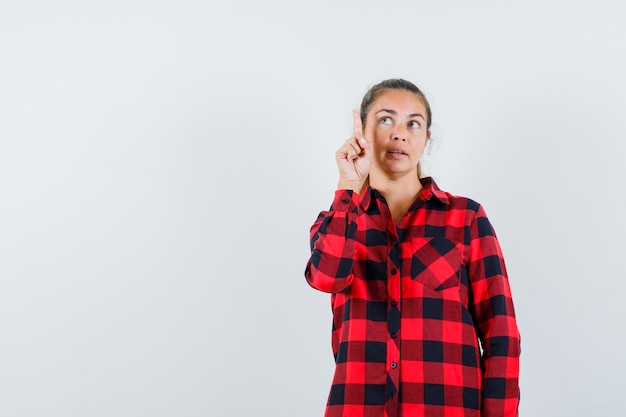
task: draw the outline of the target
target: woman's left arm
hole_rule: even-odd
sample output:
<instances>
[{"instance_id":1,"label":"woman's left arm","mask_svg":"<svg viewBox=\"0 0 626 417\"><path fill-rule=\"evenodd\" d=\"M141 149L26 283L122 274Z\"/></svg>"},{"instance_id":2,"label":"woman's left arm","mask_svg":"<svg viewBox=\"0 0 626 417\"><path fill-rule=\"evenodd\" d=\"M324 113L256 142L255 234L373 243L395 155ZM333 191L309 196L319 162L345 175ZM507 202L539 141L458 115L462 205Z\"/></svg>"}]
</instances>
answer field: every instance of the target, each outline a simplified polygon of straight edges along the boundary
<instances>
[{"instance_id":1,"label":"woman's left arm","mask_svg":"<svg viewBox=\"0 0 626 417\"><path fill-rule=\"evenodd\" d=\"M518 413L519 395L519 372L520 336L516 320L509 282L501 249L493 229L482 207L478 205L478 209L470 227L470 251L468 269L471 292L470 309L483 349L483 397L482 401L483 417L516 417Z\"/></svg>"}]
</instances>

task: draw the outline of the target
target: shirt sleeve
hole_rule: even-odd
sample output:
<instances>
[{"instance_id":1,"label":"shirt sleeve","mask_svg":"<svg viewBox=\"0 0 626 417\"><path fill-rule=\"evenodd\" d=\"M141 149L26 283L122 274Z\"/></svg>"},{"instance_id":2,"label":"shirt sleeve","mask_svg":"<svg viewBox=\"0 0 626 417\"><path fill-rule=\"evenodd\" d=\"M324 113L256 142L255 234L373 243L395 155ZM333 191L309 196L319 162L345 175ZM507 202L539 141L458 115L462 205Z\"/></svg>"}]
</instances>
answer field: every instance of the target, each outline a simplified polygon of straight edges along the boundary
<instances>
[{"instance_id":1,"label":"shirt sleeve","mask_svg":"<svg viewBox=\"0 0 626 417\"><path fill-rule=\"evenodd\" d=\"M352 270L353 263L356 231L356 219L358 212L358 194L350 190L337 190L330 210L321 212L310 231L311 256L306 266L305 275L308 282L312 287L321 291L332 293L336 293L344 291L349 287L353 279Z\"/></svg>"},{"instance_id":2,"label":"shirt sleeve","mask_svg":"<svg viewBox=\"0 0 626 417\"><path fill-rule=\"evenodd\" d=\"M472 297L470 308L483 350L483 417L518 417L519 394L519 372L520 336L516 321L510 287L501 249L492 226L487 218L483 208L479 206L478 211L470 227L471 234L468 273Z\"/></svg>"}]
</instances>

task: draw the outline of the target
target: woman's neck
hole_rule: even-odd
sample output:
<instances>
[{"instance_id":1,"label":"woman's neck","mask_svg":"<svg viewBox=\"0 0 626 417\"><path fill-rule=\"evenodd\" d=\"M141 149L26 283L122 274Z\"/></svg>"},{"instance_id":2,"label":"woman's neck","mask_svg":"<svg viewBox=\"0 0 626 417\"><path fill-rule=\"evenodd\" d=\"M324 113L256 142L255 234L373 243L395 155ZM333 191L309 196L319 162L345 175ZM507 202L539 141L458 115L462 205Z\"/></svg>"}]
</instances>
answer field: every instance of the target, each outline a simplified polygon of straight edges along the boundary
<instances>
[{"instance_id":1,"label":"woman's neck","mask_svg":"<svg viewBox=\"0 0 626 417\"><path fill-rule=\"evenodd\" d=\"M396 225L406 213L417 197L422 188L421 182L420 182L416 172L415 175L407 175L397 178L390 178L386 176L378 176L370 177L370 186L380 192L386 200Z\"/></svg>"}]
</instances>

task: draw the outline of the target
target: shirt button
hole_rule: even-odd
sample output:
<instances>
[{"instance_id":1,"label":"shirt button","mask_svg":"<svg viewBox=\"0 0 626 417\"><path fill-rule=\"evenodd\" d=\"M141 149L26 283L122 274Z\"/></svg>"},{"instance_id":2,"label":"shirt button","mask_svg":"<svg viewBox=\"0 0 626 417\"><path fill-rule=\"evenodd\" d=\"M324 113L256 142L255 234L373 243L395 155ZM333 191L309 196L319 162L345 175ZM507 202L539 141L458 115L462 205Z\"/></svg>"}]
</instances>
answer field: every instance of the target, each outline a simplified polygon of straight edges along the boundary
<instances>
[{"instance_id":1,"label":"shirt button","mask_svg":"<svg viewBox=\"0 0 626 417\"><path fill-rule=\"evenodd\" d=\"M396 305L397 307L397 302L393 301L391 302L391 306L395 307Z\"/></svg>"},{"instance_id":2,"label":"shirt button","mask_svg":"<svg viewBox=\"0 0 626 417\"><path fill-rule=\"evenodd\" d=\"M397 364L394 362L391 363L391 368L394 369L397 367Z\"/></svg>"},{"instance_id":3,"label":"shirt button","mask_svg":"<svg viewBox=\"0 0 626 417\"><path fill-rule=\"evenodd\" d=\"M395 241L392 241L392 245L395 246L397 245L397 241L393 240Z\"/></svg>"},{"instance_id":4,"label":"shirt button","mask_svg":"<svg viewBox=\"0 0 626 417\"><path fill-rule=\"evenodd\" d=\"M344 199L343 202L345 204L347 204L351 201L348 199Z\"/></svg>"},{"instance_id":5,"label":"shirt button","mask_svg":"<svg viewBox=\"0 0 626 417\"><path fill-rule=\"evenodd\" d=\"M390 337L394 339L398 336L397 335L396 333L393 333L389 336L392 336ZM393 365L392 366L393 368Z\"/></svg>"},{"instance_id":6,"label":"shirt button","mask_svg":"<svg viewBox=\"0 0 626 417\"><path fill-rule=\"evenodd\" d=\"M391 274L394 275L396 275L397 271L398 270L394 268L394 269L391 270Z\"/></svg>"}]
</instances>

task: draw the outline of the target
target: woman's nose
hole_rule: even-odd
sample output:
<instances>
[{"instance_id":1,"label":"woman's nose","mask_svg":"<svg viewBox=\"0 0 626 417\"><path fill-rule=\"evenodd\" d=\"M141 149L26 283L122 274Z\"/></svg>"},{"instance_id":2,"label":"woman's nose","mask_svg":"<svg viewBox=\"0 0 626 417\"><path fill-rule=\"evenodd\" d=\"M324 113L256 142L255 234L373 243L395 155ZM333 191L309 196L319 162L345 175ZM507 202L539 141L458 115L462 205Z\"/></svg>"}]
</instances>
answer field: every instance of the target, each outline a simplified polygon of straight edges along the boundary
<instances>
[{"instance_id":1,"label":"woman's nose","mask_svg":"<svg viewBox=\"0 0 626 417\"><path fill-rule=\"evenodd\" d=\"M392 132L392 138L393 140L397 140L406 141L407 137L407 132L406 128L402 125L397 125Z\"/></svg>"}]
</instances>

